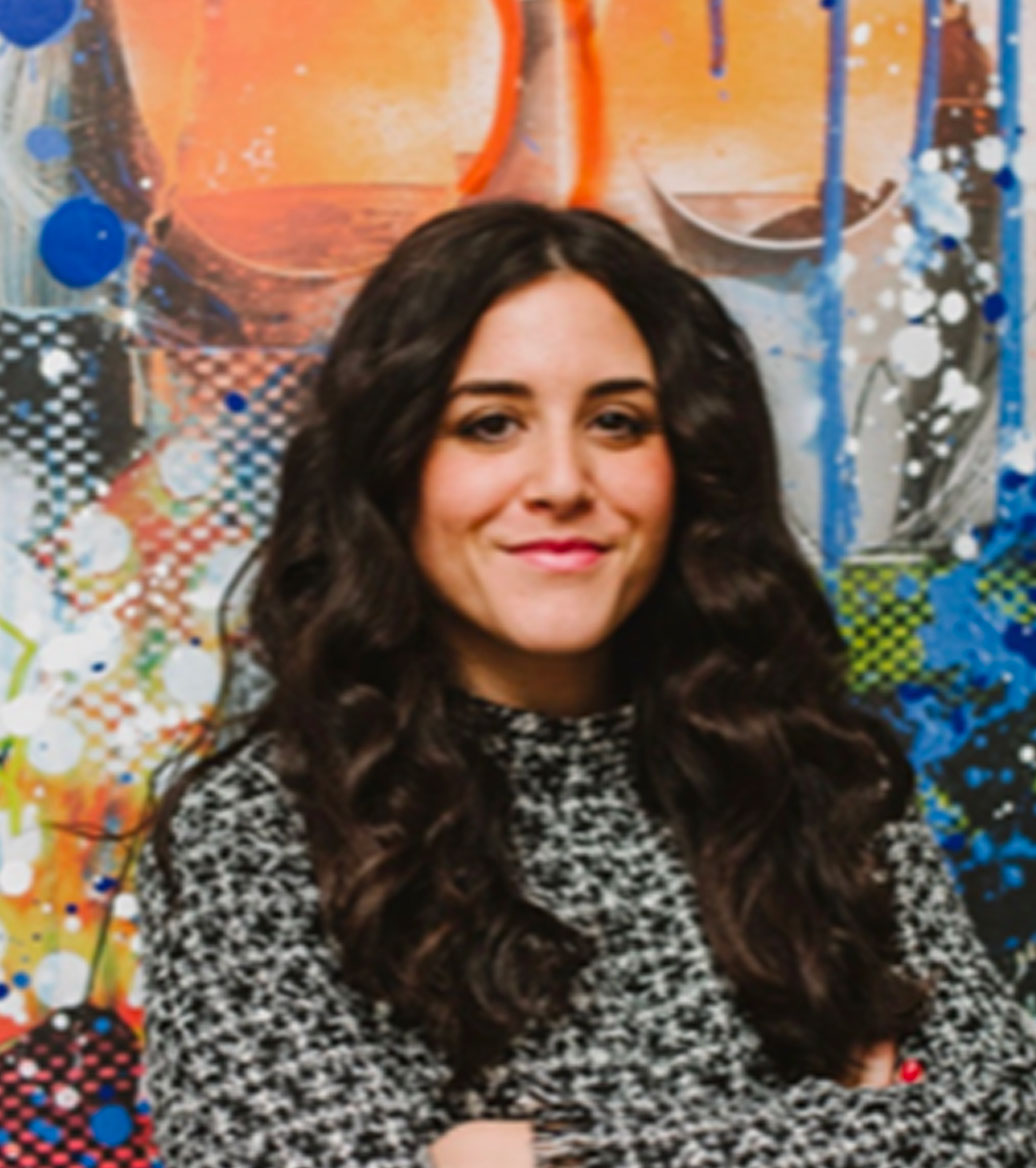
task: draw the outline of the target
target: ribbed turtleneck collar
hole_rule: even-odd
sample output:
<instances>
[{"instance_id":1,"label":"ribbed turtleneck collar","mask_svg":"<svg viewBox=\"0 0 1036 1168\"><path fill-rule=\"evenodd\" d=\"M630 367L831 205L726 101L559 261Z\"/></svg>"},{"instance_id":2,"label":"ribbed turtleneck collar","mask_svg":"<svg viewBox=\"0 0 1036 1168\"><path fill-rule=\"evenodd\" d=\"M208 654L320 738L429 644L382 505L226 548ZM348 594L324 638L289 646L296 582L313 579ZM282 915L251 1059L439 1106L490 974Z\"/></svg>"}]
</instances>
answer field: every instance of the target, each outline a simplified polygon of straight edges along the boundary
<instances>
[{"instance_id":1,"label":"ribbed turtleneck collar","mask_svg":"<svg viewBox=\"0 0 1036 1168\"><path fill-rule=\"evenodd\" d=\"M598 711L580 715L557 715L535 710L505 705L451 686L449 693L451 711L465 730L476 735L481 747L506 765L537 757L578 761L591 770L627 755L632 739L634 707L631 701Z\"/></svg>"}]
</instances>

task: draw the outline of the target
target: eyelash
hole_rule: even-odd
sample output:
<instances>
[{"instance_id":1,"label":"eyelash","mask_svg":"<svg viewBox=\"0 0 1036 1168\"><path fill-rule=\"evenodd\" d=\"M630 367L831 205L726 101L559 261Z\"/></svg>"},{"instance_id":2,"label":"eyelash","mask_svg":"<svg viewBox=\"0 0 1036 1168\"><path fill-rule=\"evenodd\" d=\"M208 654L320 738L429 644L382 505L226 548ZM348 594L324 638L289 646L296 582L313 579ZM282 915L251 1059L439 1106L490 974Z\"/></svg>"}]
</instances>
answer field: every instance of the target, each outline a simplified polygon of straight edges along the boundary
<instances>
[{"instance_id":1,"label":"eyelash","mask_svg":"<svg viewBox=\"0 0 1036 1168\"><path fill-rule=\"evenodd\" d=\"M501 419L511 422L518 421L506 413L494 412L460 423L456 430L460 436L486 442L498 442L506 435L486 435L484 430L479 429L487 422ZM631 414L616 410L609 410L597 415L597 420L603 417L614 416L622 419L626 424L625 434L612 430L608 433L631 438L640 438L657 428L652 422L641 419Z\"/></svg>"}]
</instances>

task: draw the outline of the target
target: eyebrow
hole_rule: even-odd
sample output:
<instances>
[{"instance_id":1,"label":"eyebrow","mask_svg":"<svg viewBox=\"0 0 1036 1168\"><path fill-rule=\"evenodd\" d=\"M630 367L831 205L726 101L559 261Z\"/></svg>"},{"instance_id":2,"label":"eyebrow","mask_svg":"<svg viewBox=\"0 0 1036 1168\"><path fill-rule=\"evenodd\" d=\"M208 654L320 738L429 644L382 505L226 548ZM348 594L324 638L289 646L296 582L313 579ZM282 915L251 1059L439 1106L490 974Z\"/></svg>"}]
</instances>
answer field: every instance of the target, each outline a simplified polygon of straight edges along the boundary
<instances>
[{"instance_id":1,"label":"eyebrow","mask_svg":"<svg viewBox=\"0 0 1036 1168\"><path fill-rule=\"evenodd\" d=\"M499 395L520 398L528 398L533 396L533 391L525 383L506 380L476 380L463 382L451 388L447 396L448 402L461 395L488 396L495 396ZM587 389L586 395L589 399L594 400L619 393L640 391L655 394L656 388L652 382L639 377L609 379L594 383Z\"/></svg>"}]
</instances>

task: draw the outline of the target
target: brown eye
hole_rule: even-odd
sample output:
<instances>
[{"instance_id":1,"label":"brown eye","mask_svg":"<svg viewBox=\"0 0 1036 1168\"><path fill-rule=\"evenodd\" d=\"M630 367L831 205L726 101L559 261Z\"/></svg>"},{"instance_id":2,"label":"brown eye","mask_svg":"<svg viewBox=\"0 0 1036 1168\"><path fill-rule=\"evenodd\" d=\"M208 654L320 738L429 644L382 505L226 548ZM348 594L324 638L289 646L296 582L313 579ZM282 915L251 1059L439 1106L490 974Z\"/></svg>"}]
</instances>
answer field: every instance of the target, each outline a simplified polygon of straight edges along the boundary
<instances>
[{"instance_id":1,"label":"brown eye","mask_svg":"<svg viewBox=\"0 0 1036 1168\"><path fill-rule=\"evenodd\" d=\"M503 413L483 414L477 418L466 421L460 424L457 429L457 433L463 437L486 441L498 440L507 437L510 432L508 426L517 423L515 419Z\"/></svg>"},{"instance_id":2,"label":"brown eye","mask_svg":"<svg viewBox=\"0 0 1036 1168\"><path fill-rule=\"evenodd\" d=\"M649 432L654 427L643 419L623 411L615 410L609 410L597 416L595 421L600 423L604 422L604 428L608 433L620 436L639 437Z\"/></svg>"}]
</instances>

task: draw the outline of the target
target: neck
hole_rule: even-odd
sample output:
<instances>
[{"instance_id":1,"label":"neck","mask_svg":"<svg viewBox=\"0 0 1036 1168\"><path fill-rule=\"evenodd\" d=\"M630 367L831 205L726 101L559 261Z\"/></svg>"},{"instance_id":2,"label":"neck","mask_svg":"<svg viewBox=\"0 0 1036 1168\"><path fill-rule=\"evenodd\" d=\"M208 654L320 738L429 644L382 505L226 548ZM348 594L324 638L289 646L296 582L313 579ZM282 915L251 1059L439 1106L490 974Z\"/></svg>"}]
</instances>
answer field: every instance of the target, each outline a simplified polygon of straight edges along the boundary
<instances>
[{"instance_id":1,"label":"neck","mask_svg":"<svg viewBox=\"0 0 1036 1168\"><path fill-rule=\"evenodd\" d=\"M611 708L619 699L609 665L610 655L606 646L582 654L557 656L496 652L465 653L454 646L454 666L457 684L468 692L498 704L533 710L555 716L577 716Z\"/></svg>"}]
</instances>

